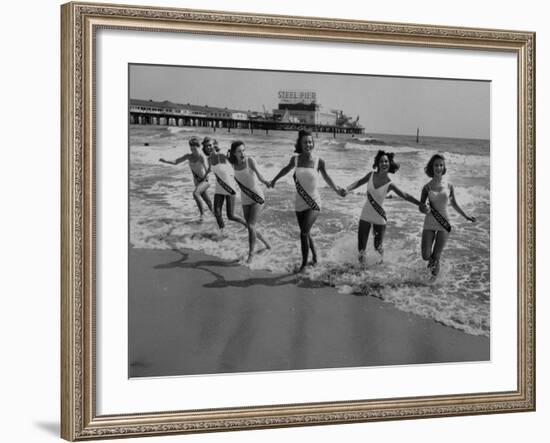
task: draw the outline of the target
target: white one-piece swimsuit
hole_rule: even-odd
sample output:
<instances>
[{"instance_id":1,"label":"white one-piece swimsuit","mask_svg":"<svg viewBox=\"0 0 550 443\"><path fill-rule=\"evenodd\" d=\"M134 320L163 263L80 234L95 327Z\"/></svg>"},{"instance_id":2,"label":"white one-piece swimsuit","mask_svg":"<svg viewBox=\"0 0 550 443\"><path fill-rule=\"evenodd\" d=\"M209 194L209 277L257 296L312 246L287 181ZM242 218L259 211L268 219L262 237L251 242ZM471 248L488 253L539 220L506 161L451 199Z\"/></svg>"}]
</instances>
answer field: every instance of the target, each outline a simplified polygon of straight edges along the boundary
<instances>
[{"instance_id":1,"label":"white one-piece swimsuit","mask_svg":"<svg viewBox=\"0 0 550 443\"><path fill-rule=\"evenodd\" d=\"M371 175L367 185L367 191L372 197L375 202L382 208L391 181L377 188L374 185L374 171ZM387 223L386 219L374 208L368 198L364 205L360 218L362 220L373 224L386 225Z\"/></svg>"},{"instance_id":2,"label":"white one-piece swimsuit","mask_svg":"<svg viewBox=\"0 0 550 443\"><path fill-rule=\"evenodd\" d=\"M232 168L226 158L224 163L220 162L216 164L211 166L211 169L214 174L216 179L215 194L224 195L236 195L236 188L232 172Z\"/></svg>"},{"instance_id":3,"label":"white one-piece swimsuit","mask_svg":"<svg viewBox=\"0 0 550 443\"><path fill-rule=\"evenodd\" d=\"M263 204L264 196L263 192L259 184L254 171L249 165L250 159L246 157L245 168L239 170L235 169L235 180L237 183L241 190L241 201L243 206L254 204L256 203Z\"/></svg>"},{"instance_id":4,"label":"white one-piece swimsuit","mask_svg":"<svg viewBox=\"0 0 550 443\"><path fill-rule=\"evenodd\" d=\"M295 172L295 179L297 183L297 189L295 199L295 211L298 212L311 209L316 209L310 204L314 201L319 211L321 206L321 200L318 185L318 170L319 158L315 157L314 160L314 165L312 168L306 167L298 167L298 154L295 158L296 165ZM298 183L305 193L301 193L298 189ZM306 202L310 199L310 203Z\"/></svg>"}]
</instances>

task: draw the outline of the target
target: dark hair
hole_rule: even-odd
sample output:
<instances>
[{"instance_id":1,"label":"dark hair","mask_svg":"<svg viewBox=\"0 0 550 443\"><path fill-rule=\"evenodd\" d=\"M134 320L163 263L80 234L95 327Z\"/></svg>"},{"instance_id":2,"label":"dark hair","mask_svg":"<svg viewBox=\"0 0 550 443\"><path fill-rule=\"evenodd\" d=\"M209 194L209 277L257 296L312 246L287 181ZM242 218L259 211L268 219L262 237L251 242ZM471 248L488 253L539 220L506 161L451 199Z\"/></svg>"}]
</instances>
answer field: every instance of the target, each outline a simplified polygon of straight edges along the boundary
<instances>
[{"instance_id":1,"label":"dark hair","mask_svg":"<svg viewBox=\"0 0 550 443\"><path fill-rule=\"evenodd\" d=\"M439 154L434 154L430 159L424 169L426 174L429 176L427 177L433 178L434 174L433 167L436 160L443 160L445 163L445 159L443 155ZM442 176L443 174L444 176L447 170L445 164L443 172Z\"/></svg>"},{"instance_id":2,"label":"dark hair","mask_svg":"<svg viewBox=\"0 0 550 443\"><path fill-rule=\"evenodd\" d=\"M300 130L298 134L298 137L295 144L295 153L301 154L303 152L302 149L302 145L301 145L303 137L311 136L312 138L312 133L306 130Z\"/></svg>"},{"instance_id":3,"label":"dark hair","mask_svg":"<svg viewBox=\"0 0 550 443\"><path fill-rule=\"evenodd\" d=\"M394 173L398 171L400 167L400 165L394 161L394 153L387 152L382 150L379 150L376 155L374 161L373 165L373 169L377 170L378 172L379 168L379 163L382 157L385 156L388 158L389 164L389 173Z\"/></svg>"},{"instance_id":4,"label":"dark hair","mask_svg":"<svg viewBox=\"0 0 550 443\"><path fill-rule=\"evenodd\" d=\"M236 151L238 147L245 144L244 142L240 140L235 140L237 141L232 142L230 150L227 152L227 156L228 160L231 164L237 164Z\"/></svg>"}]
</instances>

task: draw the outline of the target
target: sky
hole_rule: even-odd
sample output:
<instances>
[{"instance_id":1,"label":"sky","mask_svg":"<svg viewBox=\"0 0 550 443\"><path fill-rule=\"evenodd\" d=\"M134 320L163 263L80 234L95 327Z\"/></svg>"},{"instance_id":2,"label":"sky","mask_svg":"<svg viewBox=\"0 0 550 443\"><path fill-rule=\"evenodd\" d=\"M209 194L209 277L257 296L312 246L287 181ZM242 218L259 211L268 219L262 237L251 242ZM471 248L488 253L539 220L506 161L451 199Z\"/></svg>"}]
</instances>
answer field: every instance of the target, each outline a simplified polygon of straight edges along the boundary
<instances>
[{"instance_id":1,"label":"sky","mask_svg":"<svg viewBox=\"0 0 550 443\"><path fill-rule=\"evenodd\" d=\"M177 103L187 103L244 110L262 111L264 106L269 113L278 107L278 90L305 90L316 91L318 102L324 111L338 109L354 119L359 116L359 123L365 127L365 133L416 134L417 127L424 136L490 139L490 82L458 79L437 79L318 73L186 67L149 65L130 65L130 98L160 101L167 100Z\"/></svg>"}]
</instances>

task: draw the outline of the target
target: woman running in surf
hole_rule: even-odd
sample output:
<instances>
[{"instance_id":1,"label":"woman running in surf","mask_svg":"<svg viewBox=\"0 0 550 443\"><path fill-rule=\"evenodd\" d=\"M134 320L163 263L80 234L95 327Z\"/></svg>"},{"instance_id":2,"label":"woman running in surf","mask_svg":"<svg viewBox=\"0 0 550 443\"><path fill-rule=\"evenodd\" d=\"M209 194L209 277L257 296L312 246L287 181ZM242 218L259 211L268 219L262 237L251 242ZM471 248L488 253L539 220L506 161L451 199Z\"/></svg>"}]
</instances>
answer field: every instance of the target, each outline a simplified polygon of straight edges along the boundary
<instances>
[{"instance_id":1,"label":"woman running in surf","mask_svg":"<svg viewBox=\"0 0 550 443\"><path fill-rule=\"evenodd\" d=\"M393 174L398 171L399 166L394 160L394 154L379 150L375 157L373 165L374 171L369 172L361 179L351 184L346 189L347 193L367 183L367 199L364 205L360 218L358 230L358 244L359 262L364 264L366 253L366 247L370 231L372 226L374 238L374 249L383 257L383 243L387 222L387 217L383 205L386 196L388 192L392 191L407 201L416 205L424 212L428 209L412 196L400 190L391 180L388 174Z\"/></svg>"},{"instance_id":2,"label":"woman running in surf","mask_svg":"<svg viewBox=\"0 0 550 443\"><path fill-rule=\"evenodd\" d=\"M471 222L475 222L477 218L467 215L460 207L456 199L454 186L446 181L443 177L446 173L445 159L441 154L436 154L431 157L425 169L425 173L432 179L422 188L421 199L421 203L429 202L429 210L426 215L423 228L421 245L422 253L422 258L428 262L428 267L433 277L438 275L440 268L440 258L447 241L452 228L448 218L447 208L449 201L454 209L467 220Z\"/></svg>"},{"instance_id":3,"label":"woman running in surf","mask_svg":"<svg viewBox=\"0 0 550 443\"><path fill-rule=\"evenodd\" d=\"M233 177L231 165L225 155L214 151L214 140L207 136L202 140L203 150L208 157L209 167L208 171L214 174L216 182L215 189L213 210L217 223L222 235L225 224L222 215L222 211L224 203L226 204L226 213L228 219L247 227L247 223L241 218L235 215L234 212L236 189L235 183Z\"/></svg>"},{"instance_id":4,"label":"woman running in surf","mask_svg":"<svg viewBox=\"0 0 550 443\"><path fill-rule=\"evenodd\" d=\"M302 272L308 263L309 250L311 250L313 266L317 263L317 253L311 233L311 229L320 212L321 202L318 183L318 173L320 172L326 183L340 196L345 196L345 190L335 185L333 181L327 173L325 161L318 157L313 155L314 141L311 133L300 129L295 146L296 155L292 156L288 164L271 180L270 187L274 187L277 181L295 168L294 179L296 188L295 203L295 210L300 232L300 236L302 259L301 265L298 272Z\"/></svg>"},{"instance_id":5,"label":"woman running in surf","mask_svg":"<svg viewBox=\"0 0 550 443\"><path fill-rule=\"evenodd\" d=\"M202 154L199 152L200 142L197 137L192 137L189 141L189 145L191 152L184 155L172 161L166 160L163 158L159 159L160 162L168 164L177 165L183 162L188 161L193 177L194 186L193 197L196 203L200 213L200 220L202 221L204 214L204 210L201 202L201 198L211 212L213 209L212 203L206 191L209 186L207 174L207 167L206 162Z\"/></svg>"},{"instance_id":6,"label":"woman running in surf","mask_svg":"<svg viewBox=\"0 0 550 443\"><path fill-rule=\"evenodd\" d=\"M249 251L247 263L252 261L255 251L256 237L265 245L266 249L270 249L270 245L260 233L256 231L256 224L262 208L265 202L263 193L258 180L265 185L269 185L269 182L263 178L257 167L255 160L251 157L245 155L245 143L239 140L233 142L227 156L234 169L234 178L241 191L241 199L244 217L247 225L249 240Z\"/></svg>"}]
</instances>

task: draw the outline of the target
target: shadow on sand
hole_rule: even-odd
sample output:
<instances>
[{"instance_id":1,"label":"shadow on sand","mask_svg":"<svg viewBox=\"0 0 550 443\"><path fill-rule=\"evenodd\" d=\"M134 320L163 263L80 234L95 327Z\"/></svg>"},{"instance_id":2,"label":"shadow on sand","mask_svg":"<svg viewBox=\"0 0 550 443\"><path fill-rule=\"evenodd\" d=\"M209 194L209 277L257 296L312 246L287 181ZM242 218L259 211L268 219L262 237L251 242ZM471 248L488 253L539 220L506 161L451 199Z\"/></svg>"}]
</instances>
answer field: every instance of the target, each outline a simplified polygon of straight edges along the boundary
<instances>
[{"instance_id":1,"label":"shadow on sand","mask_svg":"<svg viewBox=\"0 0 550 443\"><path fill-rule=\"evenodd\" d=\"M298 287L305 288L321 288L326 286L325 283L312 281L301 277L295 274L282 274L266 277L251 277L243 279L229 280L221 274L210 268L215 267L229 268L242 266L238 260L229 261L217 260L207 260L189 261L189 254L173 247L172 251L181 255L181 259L167 263L158 265L153 268L158 269L172 269L176 268L185 269L197 269L209 273L215 280L203 285L206 288L216 288L221 289L231 287L236 287L245 288L253 286L267 286L272 287L290 284L294 284Z\"/></svg>"}]
</instances>

